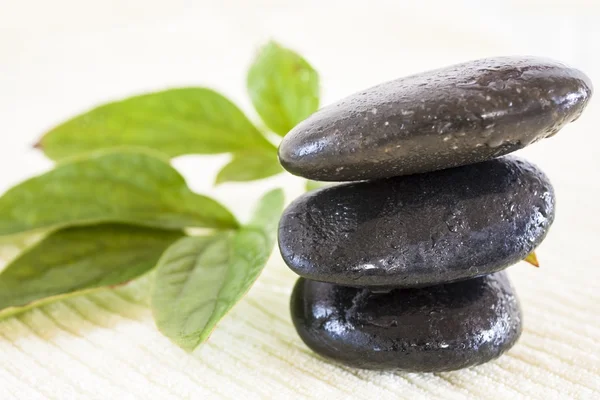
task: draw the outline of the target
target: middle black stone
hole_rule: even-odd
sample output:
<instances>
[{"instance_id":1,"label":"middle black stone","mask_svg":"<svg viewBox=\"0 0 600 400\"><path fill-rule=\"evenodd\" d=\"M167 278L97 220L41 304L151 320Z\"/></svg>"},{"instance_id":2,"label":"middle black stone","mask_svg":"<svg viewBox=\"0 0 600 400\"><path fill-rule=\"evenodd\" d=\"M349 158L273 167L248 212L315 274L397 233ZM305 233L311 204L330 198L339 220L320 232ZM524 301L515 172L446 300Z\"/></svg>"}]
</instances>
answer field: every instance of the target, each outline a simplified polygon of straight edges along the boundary
<instances>
[{"instance_id":1,"label":"middle black stone","mask_svg":"<svg viewBox=\"0 0 600 400\"><path fill-rule=\"evenodd\" d=\"M503 269L525 258L543 239L554 218L554 192L545 175L534 165L515 157L505 157L476 164L428 173L367 182L339 185L305 194L288 207L281 218L279 228L279 245L284 262L299 275L314 280L359 287L410 287L440 284L489 274Z\"/></svg>"}]
</instances>

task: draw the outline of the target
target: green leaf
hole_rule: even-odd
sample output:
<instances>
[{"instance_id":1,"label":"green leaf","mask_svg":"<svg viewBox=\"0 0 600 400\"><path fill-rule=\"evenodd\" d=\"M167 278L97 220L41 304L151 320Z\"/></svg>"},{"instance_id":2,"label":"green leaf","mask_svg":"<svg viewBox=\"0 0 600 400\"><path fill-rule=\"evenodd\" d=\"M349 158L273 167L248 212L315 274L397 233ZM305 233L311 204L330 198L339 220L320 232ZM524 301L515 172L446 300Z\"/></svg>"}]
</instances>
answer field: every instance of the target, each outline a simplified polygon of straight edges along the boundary
<instances>
[{"instance_id":1,"label":"green leaf","mask_svg":"<svg viewBox=\"0 0 600 400\"><path fill-rule=\"evenodd\" d=\"M272 246L276 238L276 234L279 218L283 210L283 204L285 199L283 191L280 189L275 189L266 193L258 202L250 221L243 228L256 230L264 234L271 246Z\"/></svg>"},{"instance_id":2,"label":"green leaf","mask_svg":"<svg viewBox=\"0 0 600 400\"><path fill-rule=\"evenodd\" d=\"M257 152L243 152L234 154L232 160L221 169L216 178L216 184L227 182L237 182L257 180L269 177L284 172L278 160L276 152L255 151Z\"/></svg>"},{"instance_id":3,"label":"green leaf","mask_svg":"<svg viewBox=\"0 0 600 400\"><path fill-rule=\"evenodd\" d=\"M110 286L123 284L143 274L153 268L166 248L182 236L182 232L114 224L103 224L93 226L69 228L52 233L41 241L27 250L8 265L0 275L0 317L5 317L53 301L67 297Z\"/></svg>"},{"instance_id":4,"label":"green leaf","mask_svg":"<svg viewBox=\"0 0 600 400\"><path fill-rule=\"evenodd\" d=\"M84 225L106 222L118 222L171 229L180 229L186 227L237 228L237 222L230 212L213 199L190 192L183 178L166 160L150 151L130 151L98 152L61 163L53 170L28 180L11 189L0 198L0 236L11 235L40 230L50 230L73 225Z\"/></svg>"},{"instance_id":5,"label":"green leaf","mask_svg":"<svg viewBox=\"0 0 600 400\"><path fill-rule=\"evenodd\" d=\"M222 318L241 298L248 290L259 275L266 263L274 244L277 222L283 207L283 191L275 190L265 195L261 200L250 223L234 232L202 237L192 237L181 239L169 248L158 263L151 297L152 309L157 326L161 332L186 351L191 351L208 338L215 326Z\"/></svg>"},{"instance_id":6,"label":"green leaf","mask_svg":"<svg viewBox=\"0 0 600 400\"><path fill-rule=\"evenodd\" d=\"M97 107L58 126L45 134L35 146L42 149L47 156L55 160L96 150L124 146L146 147L162 152L172 157L185 154L212 154L257 148L275 150L273 146L232 102L215 91L205 88L178 88L136 96Z\"/></svg>"},{"instance_id":7,"label":"green leaf","mask_svg":"<svg viewBox=\"0 0 600 400\"><path fill-rule=\"evenodd\" d=\"M324 182L311 180L307 180L305 186L306 192L330 186L333 184L330 182Z\"/></svg>"},{"instance_id":8,"label":"green leaf","mask_svg":"<svg viewBox=\"0 0 600 400\"><path fill-rule=\"evenodd\" d=\"M252 101L258 113L269 128L279 135L284 136L296 125L318 109L319 103L319 75L306 60L291 50L283 47L273 41L262 48L249 71L247 79L247 86Z\"/></svg>"},{"instance_id":9,"label":"green leaf","mask_svg":"<svg viewBox=\"0 0 600 400\"><path fill-rule=\"evenodd\" d=\"M14 259L25 250L43 239L47 235L37 232L39 233L25 233L20 235L16 235L0 237L0 264L9 262ZM1 266L0 271L3 269Z\"/></svg>"}]
</instances>

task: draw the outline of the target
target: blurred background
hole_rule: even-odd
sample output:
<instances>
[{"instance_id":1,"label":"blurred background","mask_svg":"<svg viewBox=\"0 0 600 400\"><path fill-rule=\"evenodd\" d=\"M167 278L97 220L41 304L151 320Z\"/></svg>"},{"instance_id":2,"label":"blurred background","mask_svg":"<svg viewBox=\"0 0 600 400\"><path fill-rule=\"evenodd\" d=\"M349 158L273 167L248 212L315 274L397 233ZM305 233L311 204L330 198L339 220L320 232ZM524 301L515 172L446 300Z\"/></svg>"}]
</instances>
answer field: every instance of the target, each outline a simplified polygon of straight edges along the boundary
<instances>
[{"instance_id":1,"label":"blurred background","mask_svg":"<svg viewBox=\"0 0 600 400\"><path fill-rule=\"evenodd\" d=\"M476 58L504 55L533 55L553 58L581 69L600 87L600 2L595 0L422 1L228 0L215 1L193 0L0 0L0 192L52 165L32 145L44 132L66 119L99 104L144 92L179 86L209 86L228 96L256 121L245 87L246 71L258 48L272 38L302 54L321 73L322 106L363 88L402 76ZM600 109L598 93L581 118L555 136L519 152L545 170L555 186L558 202L556 223L538 253L542 268L538 270L521 264L510 269L525 308L526 328L521 345L515 346L516 361L508 359L488 369L430 378L410 377L411 385L393 375L350 375L285 347L286 339L272 351L284 358L292 357L322 375L328 375L331 385L314 383L306 374L265 354L259 334L247 339L251 358L267 371L264 379L284 397L295 393L278 387L268 370L297 380L298 392L334 396L338 386L353 385L360 391L367 386L380 395L403 393L439 394L464 393L483 398L503 392L541 398L592 397L599 389L598 345L594 342L600 335L600 257L596 249L600 240L600 220L597 201L600 195L600 135L594 121ZM224 156L184 156L174 161L193 189L216 197L242 217L256 198L270 187L285 186L291 198L301 192L301 181L286 174L254 183L213 186L214 175L228 158ZM258 300L270 285L280 288L273 300L275 311L287 314L287 291L294 279L276 259L251 293ZM195 375L185 380L176 366L169 364L159 371L164 379L187 390L173 389L176 397L197 394ZM196 358L182 361L189 369L199 371L208 358L226 369L219 379L227 379L228 358L204 349ZM162 349L158 356L171 357L167 339L151 336L146 346ZM240 387L251 386L257 377L238 365ZM131 334L124 325L112 340L126 342ZM231 339L217 332L213 342L227 347ZM278 331L292 341L300 340L283 326ZM226 330L247 329L228 320ZM249 313L250 306L241 304L237 314ZM12 379L18 386L23 368ZM12 349L13 358L27 350ZM123 379L109 374L102 379ZM115 362L115 367L131 368ZM4 378L0 367L0 385Z\"/></svg>"},{"instance_id":2,"label":"blurred background","mask_svg":"<svg viewBox=\"0 0 600 400\"><path fill-rule=\"evenodd\" d=\"M405 75L481 57L503 55L534 55L554 58L582 69L596 82L600 73L600 4L594 0L422 1L326 1L224 0L220 1L156 0L52 0L0 0L0 51L0 118L2 125L0 160L5 165L19 165L19 168L3 168L0 185L7 186L43 168L43 157L30 148L43 132L66 119L101 103L144 92L179 86L209 86L224 93L256 119L245 89L246 71L258 48L271 38L301 53L321 74L323 105L368 86ZM598 168L600 161L593 156L598 135L582 126L591 123L596 103L595 98L582 119L552 140L543 142L529 149L536 161L553 160L544 168L573 175ZM566 168L564 156L579 153L578 162ZM202 166L217 164L202 157Z\"/></svg>"}]
</instances>

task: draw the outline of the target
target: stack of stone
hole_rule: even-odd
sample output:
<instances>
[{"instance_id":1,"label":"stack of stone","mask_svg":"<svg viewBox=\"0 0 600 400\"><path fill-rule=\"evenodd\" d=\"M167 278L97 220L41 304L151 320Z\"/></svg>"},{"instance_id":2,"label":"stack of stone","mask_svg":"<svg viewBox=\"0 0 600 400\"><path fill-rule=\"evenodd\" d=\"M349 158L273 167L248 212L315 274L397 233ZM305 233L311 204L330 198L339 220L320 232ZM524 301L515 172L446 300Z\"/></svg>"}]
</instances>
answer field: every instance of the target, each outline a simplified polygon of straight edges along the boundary
<instances>
[{"instance_id":1,"label":"stack of stone","mask_svg":"<svg viewBox=\"0 0 600 400\"><path fill-rule=\"evenodd\" d=\"M525 258L542 242L554 218L554 192L549 180L536 166L518 157L502 156L553 135L567 123L578 118L592 94L592 84L582 72L545 59L504 57L474 61L381 84L346 98L315 113L286 136L279 149L280 162L291 173L318 181L358 181L331 186L305 194L287 208L279 225L280 252L288 266L300 276L291 298L292 320L305 344L323 356L352 366L375 369L393 368L409 371L447 371L475 365L494 359L512 346L521 334L522 322L520 306L503 269Z\"/></svg>"}]
</instances>

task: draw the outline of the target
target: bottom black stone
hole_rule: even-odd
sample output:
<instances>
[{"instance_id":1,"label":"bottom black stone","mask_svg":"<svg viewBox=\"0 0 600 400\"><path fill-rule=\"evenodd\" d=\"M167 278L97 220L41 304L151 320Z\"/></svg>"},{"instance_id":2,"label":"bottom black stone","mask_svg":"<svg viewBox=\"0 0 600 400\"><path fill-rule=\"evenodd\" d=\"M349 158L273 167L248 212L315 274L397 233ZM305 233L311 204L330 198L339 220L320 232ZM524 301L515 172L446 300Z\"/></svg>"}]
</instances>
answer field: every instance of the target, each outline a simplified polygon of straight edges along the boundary
<instances>
[{"instance_id":1,"label":"bottom black stone","mask_svg":"<svg viewBox=\"0 0 600 400\"><path fill-rule=\"evenodd\" d=\"M292 320L302 340L315 352L325 357L353 367L372 369L395 369L417 372L449 371L481 364L496 358L514 345L521 333L521 309L505 272L499 272L494 274L459 282L422 288L396 289L386 293L373 293L367 289L347 287L300 278L296 283L291 299Z\"/></svg>"}]
</instances>

